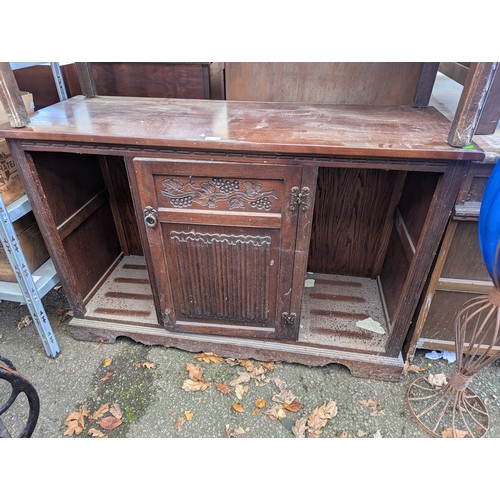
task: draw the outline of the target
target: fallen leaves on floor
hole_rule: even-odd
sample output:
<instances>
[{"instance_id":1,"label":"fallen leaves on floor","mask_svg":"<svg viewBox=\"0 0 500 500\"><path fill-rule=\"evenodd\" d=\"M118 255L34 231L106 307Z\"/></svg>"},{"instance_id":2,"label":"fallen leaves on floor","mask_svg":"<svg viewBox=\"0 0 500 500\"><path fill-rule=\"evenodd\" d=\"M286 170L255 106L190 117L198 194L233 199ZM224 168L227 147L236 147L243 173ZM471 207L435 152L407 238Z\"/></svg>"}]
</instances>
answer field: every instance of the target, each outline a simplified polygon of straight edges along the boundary
<instances>
[{"instance_id":1,"label":"fallen leaves on floor","mask_svg":"<svg viewBox=\"0 0 500 500\"><path fill-rule=\"evenodd\" d=\"M185 417L179 416L176 422L175 427L178 432L186 421Z\"/></svg>"},{"instance_id":2,"label":"fallen leaves on floor","mask_svg":"<svg viewBox=\"0 0 500 500\"><path fill-rule=\"evenodd\" d=\"M203 374L203 370L199 366L189 363L186 366L187 371L190 378L185 380L182 385L182 389L188 392L204 391L208 388L210 384L204 379Z\"/></svg>"},{"instance_id":3,"label":"fallen leaves on floor","mask_svg":"<svg viewBox=\"0 0 500 500\"><path fill-rule=\"evenodd\" d=\"M211 352L203 352L205 353L196 354L195 357L198 361L202 361L208 364L209 363L219 363L225 360L223 358Z\"/></svg>"},{"instance_id":4,"label":"fallen leaves on floor","mask_svg":"<svg viewBox=\"0 0 500 500\"><path fill-rule=\"evenodd\" d=\"M292 412L299 412L302 407L302 403L298 402L296 400L289 404L288 403L284 404L284 409L289 411Z\"/></svg>"},{"instance_id":5,"label":"fallen leaves on floor","mask_svg":"<svg viewBox=\"0 0 500 500\"><path fill-rule=\"evenodd\" d=\"M249 386L241 385L243 384L237 384L239 385L235 386L235 391L236 397L240 400L242 400L243 396L248 392L249 388Z\"/></svg>"},{"instance_id":6,"label":"fallen leaves on floor","mask_svg":"<svg viewBox=\"0 0 500 500\"><path fill-rule=\"evenodd\" d=\"M105 358L103 362L103 366L108 367L112 364L113 360L112 358Z\"/></svg>"},{"instance_id":7,"label":"fallen leaves on floor","mask_svg":"<svg viewBox=\"0 0 500 500\"><path fill-rule=\"evenodd\" d=\"M184 410L184 415L187 421L191 421L193 417L193 412L186 410L185 412Z\"/></svg>"},{"instance_id":8,"label":"fallen leaves on floor","mask_svg":"<svg viewBox=\"0 0 500 500\"><path fill-rule=\"evenodd\" d=\"M427 371L427 368L423 367L419 367L418 365L411 364L409 365L405 365L405 367L403 370L402 375L405 376L409 373L416 373L424 371Z\"/></svg>"},{"instance_id":9,"label":"fallen leaves on floor","mask_svg":"<svg viewBox=\"0 0 500 500\"><path fill-rule=\"evenodd\" d=\"M231 387L224 383L215 382L214 384L217 390L222 393L224 394L228 394L232 391L232 387Z\"/></svg>"},{"instance_id":10,"label":"fallen leaves on floor","mask_svg":"<svg viewBox=\"0 0 500 500\"><path fill-rule=\"evenodd\" d=\"M84 429L85 425L84 418L89 416L88 411L85 405L82 405L79 411L75 412L71 412L65 419L64 423L67 427L66 432L65 430L64 435L73 436L74 434L79 435Z\"/></svg>"},{"instance_id":11,"label":"fallen leaves on floor","mask_svg":"<svg viewBox=\"0 0 500 500\"><path fill-rule=\"evenodd\" d=\"M371 400L365 400L359 401L360 404L365 407L371 408L370 416L377 416L384 415L385 411L381 408L381 403L377 401L373 400L369 399Z\"/></svg>"},{"instance_id":12,"label":"fallen leaves on floor","mask_svg":"<svg viewBox=\"0 0 500 500\"><path fill-rule=\"evenodd\" d=\"M255 406L258 408L264 408L266 405L266 400L262 399L257 399L255 402Z\"/></svg>"},{"instance_id":13,"label":"fallen leaves on floor","mask_svg":"<svg viewBox=\"0 0 500 500\"><path fill-rule=\"evenodd\" d=\"M249 431L249 428L243 429L242 427L234 428L236 429L231 428L227 423L226 426L226 433L229 438L235 437L244 434Z\"/></svg>"},{"instance_id":14,"label":"fallen leaves on floor","mask_svg":"<svg viewBox=\"0 0 500 500\"><path fill-rule=\"evenodd\" d=\"M20 330L26 327L32 323L33 322L30 316L28 315L26 315L19 321L17 325L17 329Z\"/></svg>"},{"instance_id":15,"label":"fallen leaves on floor","mask_svg":"<svg viewBox=\"0 0 500 500\"><path fill-rule=\"evenodd\" d=\"M238 385L247 383L251 380L251 375L249 373L245 372L238 371L238 377L230 382L229 383L230 386L234 387Z\"/></svg>"},{"instance_id":16,"label":"fallen leaves on floor","mask_svg":"<svg viewBox=\"0 0 500 500\"><path fill-rule=\"evenodd\" d=\"M89 428L88 434L95 438L107 438L109 437L102 432L97 429L93 428L91 428L90 430Z\"/></svg>"},{"instance_id":17,"label":"fallen leaves on floor","mask_svg":"<svg viewBox=\"0 0 500 500\"><path fill-rule=\"evenodd\" d=\"M264 413L272 420L274 420L286 418L287 415L286 412L281 404L278 404L274 405L268 410Z\"/></svg>"},{"instance_id":18,"label":"fallen leaves on floor","mask_svg":"<svg viewBox=\"0 0 500 500\"><path fill-rule=\"evenodd\" d=\"M104 382L108 380L114 373L114 370L108 370L104 375L100 380L100 381Z\"/></svg>"},{"instance_id":19,"label":"fallen leaves on floor","mask_svg":"<svg viewBox=\"0 0 500 500\"><path fill-rule=\"evenodd\" d=\"M67 428L63 435L71 436L81 434L85 428L86 422L86 418L92 424L97 423L103 430L111 430L116 428L123 424L121 407L116 403L112 405L108 403L103 403L97 410L90 414L85 404L81 406L79 411L71 412L66 418L64 422ZM92 427L88 432L89 435L96 438L109 437L96 428ZM105 416L108 412L112 415Z\"/></svg>"},{"instance_id":20,"label":"fallen leaves on floor","mask_svg":"<svg viewBox=\"0 0 500 500\"><path fill-rule=\"evenodd\" d=\"M329 401L317 407L306 417L301 418L296 421L292 428L292 432L296 437L301 438L309 437L310 438L318 438L329 420L335 417L338 412L336 401Z\"/></svg>"},{"instance_id":21,"label":"fallen leaves on floor","mask_svg":"<svg viewBox=\"0 0 500 500\"><path fill-rule=\"evenodd\" d=\"M105 417L97 422L100 427L106 430L111 430L116 428L120 426L123 422L122 420L111 415L112 416L109 416Z\"/></svg>"},{"instance_id":22,"label":"fallen leaves on floor","mask_svg":"<svg viewBox=\"0 0 500 500\"><path fill-rule=\"evenodd\" d=\"M429 375L427 379L427 380L432 386L437 387L442 387L447 384L447 379L444 373L440 373L436 375L430 374Z\"/></svg>"},{"instance_id":23,"label":"fallen leaves on floor","mask_svg":"<svg viewBox=\"0 0 500 500\"><path fill-rule=\"evenodd\" d=\"M469 433L468 431L464 430L448 428L444 428L440 435L444 438L465 438Z\"/></svg>"},{"instance_id":24,"label":"fallen leaves on floor","mask_svg":"<svg viewBox=\"0 0 500 500\"><path fill-rule=\"evenodd\" d=\"M232 406L232 407L236 412L241 413L244 411L243 406L239 403L234 403Z\"/></svg>"},{"instance_id":25,"label":"fallen leaves on floor","mask_svg":"<svg viewBox=\"0 0 500 500\"><path fill-rule=\"evenodd\" d=\"M140 368L154 369L156 366L156 364L152 362L144 361L146 362L139 362L133 363L133 366Z\"/></svg>"}]
</instances>

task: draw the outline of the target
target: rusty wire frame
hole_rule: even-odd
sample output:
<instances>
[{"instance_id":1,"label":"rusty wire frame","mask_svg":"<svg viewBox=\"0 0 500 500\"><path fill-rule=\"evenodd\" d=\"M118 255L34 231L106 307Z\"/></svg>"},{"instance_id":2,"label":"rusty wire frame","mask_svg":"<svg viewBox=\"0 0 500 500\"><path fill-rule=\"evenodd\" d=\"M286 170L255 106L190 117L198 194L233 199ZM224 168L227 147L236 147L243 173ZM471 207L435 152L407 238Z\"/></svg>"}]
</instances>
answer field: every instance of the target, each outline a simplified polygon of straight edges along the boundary
<instances>
[{"instance_id":1,"label":"rusty wire frame","mask_svg":"<svg viewBox=\"0 0 500 500\"><path fill-rule=\"evenodd\" d=\"M498 269L500 250L500 240L496 247L494 287L488 295L483 295L467 301L458 313L455 320L455 336L456 368L446 384L438 388L423 376L418 378L408 387L407 400L411 415L422 428L433 437L482 437L487 433L490 423L489 413L483 401L468 385L473 376L482 369L500 359L500 349L494 350L499 345L500 327L500 283Z\"/></svg>"}]
</instances>

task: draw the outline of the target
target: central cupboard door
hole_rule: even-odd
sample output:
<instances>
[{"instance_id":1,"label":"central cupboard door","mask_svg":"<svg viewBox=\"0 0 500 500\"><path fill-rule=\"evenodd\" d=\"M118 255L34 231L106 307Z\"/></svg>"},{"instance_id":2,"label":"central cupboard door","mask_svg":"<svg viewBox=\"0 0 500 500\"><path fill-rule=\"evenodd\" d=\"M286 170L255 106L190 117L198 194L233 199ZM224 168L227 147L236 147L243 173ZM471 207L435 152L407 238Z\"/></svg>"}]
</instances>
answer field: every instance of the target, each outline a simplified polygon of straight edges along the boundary
<instances>
[{"instance_id":1,"label":"central cupboard door","mask_svg":"<svg viewBox=\"0 0 500 500\"><path fill-rule=\"evenodd\" d=\"M133 163L136 177L145 233L151 254L150 274L154 275L166 329L173 331L257 338L294 338L296 329L289 315L291 297L297 222L297 207L290 208L292 188L301 186L301 168L293 166L187 160L149 159L136 158Z\"/></svg>"}]
</instances>

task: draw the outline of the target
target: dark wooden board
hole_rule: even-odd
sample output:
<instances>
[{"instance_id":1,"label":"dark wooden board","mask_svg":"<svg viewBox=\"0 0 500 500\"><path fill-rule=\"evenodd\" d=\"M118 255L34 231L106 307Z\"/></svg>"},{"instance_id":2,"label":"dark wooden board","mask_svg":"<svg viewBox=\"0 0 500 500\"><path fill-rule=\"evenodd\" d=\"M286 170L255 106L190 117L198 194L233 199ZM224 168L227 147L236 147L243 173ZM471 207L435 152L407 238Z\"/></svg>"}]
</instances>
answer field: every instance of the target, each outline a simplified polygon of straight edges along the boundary
<instances>
[{"instance_id":1,"label":"dark wooden board","mask_svg":"<svg viewBox=\"0 0 500 500\"><path fill-rule=\"evenodd\" d=\"M30 126L22 129L14 129L7 125L0 126L0 137L49 140L80 141L93 144L98 143L145 145L211 150L331 155L367 156L392 158L483 159L485 154L477 149L452 148L447 143L449 124L446 118L433 108L414 108L407 106L340 106L199 100L111 97L84 98L79 96L46 108L31 117Z\"/></svg>"},{"instance_id":2,"label":"dark wooden board","mask_svg":"<svg viewBox=\"0 0 500 500\"><path fill-rule=\"evenodd\" d=\"M316 273L349 275L365 277L375 277L379 272L374 272L377 264L378 251L381 247L387 218L394 215L387 212L391 209L391 197L398 175L396 171L352 169L329 169L319 168L318 183L313 219L313 225L308 265L308 270Z\"/></svg>"}]
</instances>

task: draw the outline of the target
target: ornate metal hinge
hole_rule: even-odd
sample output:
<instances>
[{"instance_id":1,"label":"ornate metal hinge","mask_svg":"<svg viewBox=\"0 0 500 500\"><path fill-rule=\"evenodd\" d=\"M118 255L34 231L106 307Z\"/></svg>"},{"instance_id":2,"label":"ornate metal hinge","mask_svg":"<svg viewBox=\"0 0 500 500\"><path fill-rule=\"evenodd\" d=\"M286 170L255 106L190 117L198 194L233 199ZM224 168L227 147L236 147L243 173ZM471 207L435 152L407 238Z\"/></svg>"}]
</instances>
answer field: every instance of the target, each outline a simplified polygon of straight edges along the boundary
<instances>
[{"instance_id":1,"label":"ornate metal hinge","mask_svg":"<svg viewBox=\"0 0 500 500\"><path fill-rule=\"evenodd\" d=\"M294 186L291 191L291 196L290 203L289 207L291 211L296 211L299 205L301 206L301 210L305 212L309 208L308 201L308 197L311 190L307 187L303 187L301 190L298 186Z\"/></svg>"},{"instance_id":2,"label":"ornate metal hinge","mask_svg":"<svg viewBox=\"0 0 500 500\"><path fill-rule=\"evenodd\" d=\"M296 319L296 315L295 313L291 313L283 312L282 315L282 325L286 327L293 326L295 325Z\"/></svg>"}]
</instances>

